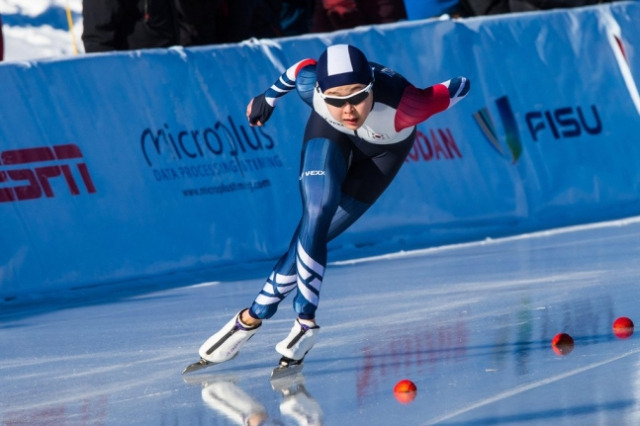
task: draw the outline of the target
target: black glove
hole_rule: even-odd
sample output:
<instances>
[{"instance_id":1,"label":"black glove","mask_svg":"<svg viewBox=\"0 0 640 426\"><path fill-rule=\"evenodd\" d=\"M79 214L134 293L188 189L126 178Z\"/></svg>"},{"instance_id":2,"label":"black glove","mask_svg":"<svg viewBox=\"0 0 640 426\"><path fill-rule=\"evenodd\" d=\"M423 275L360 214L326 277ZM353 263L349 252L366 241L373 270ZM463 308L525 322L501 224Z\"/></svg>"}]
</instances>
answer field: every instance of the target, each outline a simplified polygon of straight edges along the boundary
<instances>
[{"instance_id":1,"label":"black glove","mask_svg":"<svg viewBox=\"0 0 640 426\"><path fill-rule=\"evenodd\" d=\"M270 117L274 109L275 108L268 104L263 93L253 99L251 110L249 117L250 124L255 125L258 121L264 125Z\"/></svg>"}]
</instances>

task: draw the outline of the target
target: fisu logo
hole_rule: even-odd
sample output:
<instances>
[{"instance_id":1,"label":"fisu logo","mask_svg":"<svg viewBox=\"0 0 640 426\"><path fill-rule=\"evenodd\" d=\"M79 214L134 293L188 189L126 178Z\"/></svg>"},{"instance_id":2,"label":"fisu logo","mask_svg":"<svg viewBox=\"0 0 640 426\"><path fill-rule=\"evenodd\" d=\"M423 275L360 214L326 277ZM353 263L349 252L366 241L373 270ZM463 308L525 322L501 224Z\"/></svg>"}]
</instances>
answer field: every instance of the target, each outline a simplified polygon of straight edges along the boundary
<instances>
[{"instance_id":1,"label":"fisu logo","mask_svg":"<svg viewBox=\"0 0 640 426\"><path fill-rule=\"evenodd\" d=\"M596 105L591 105L589 109L578 106L570 106L547 110L533 110L525 113L524 118L528 132L533 142L540 142L586 136L593 136L601 134L603 130L603 124ZM475 120L488 142L501 156L511 159L513 164L517 162L523 150L519 129L514 114L507 96L502 96L495 101L504 132L504 145L500 140L496 125L490 115L488 107L484 107L473 114Z\"/></svg>"},{"instance_id":2,"label":"fisu logo","mask_svg":"<svg viewBox=\"0 0 640 426\"><path fill-rule=\"evenodd\" d=\"M511 159L514 164L517 162L522 152L522 146L514 114L507 96L502 96L496 100L496 106L504 128L506 146L510 154ZM477 123L490 145L503 157L508 158L509 155L499 139L495 124L489 112L488 106L476 111L473 115Z\"/></svg>"},{"instance_id":3,"label":"fisu logo","mask_svg":"<svg viewBox=\"0 0 640 426\"><path fill-rule=\"evenodd\" d=\"M589 135L595 135L602 132L602 122L595 105L591 105L591 114L586 114L580 106L575 107L564 107L553 110L539 111L531 111L526 113L525 118L530 133L534 141L538 141L540 136L547 137L550 135L555 139L575 137L579 137L585 133Z\"/></svg>"}]
</instances>

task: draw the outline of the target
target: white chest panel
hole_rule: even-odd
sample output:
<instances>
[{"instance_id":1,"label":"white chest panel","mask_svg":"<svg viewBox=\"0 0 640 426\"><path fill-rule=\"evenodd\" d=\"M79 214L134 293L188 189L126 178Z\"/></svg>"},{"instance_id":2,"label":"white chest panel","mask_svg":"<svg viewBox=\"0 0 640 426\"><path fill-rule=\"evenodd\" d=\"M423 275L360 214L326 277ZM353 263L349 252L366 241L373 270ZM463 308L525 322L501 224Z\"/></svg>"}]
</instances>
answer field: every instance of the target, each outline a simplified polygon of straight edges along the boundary
<instances>
[{"instance_id":1,"label":"white chest panel","mask_svg":"<svg viewBox=\"0 0 640 426\"><path fill-rule=\"evenodd\" d=\"M397 132L395 131L394 120L396 110L384 104L377 102L361 127L355 131L346 128L332 117L325 102L320 97L318 93L314 92L313 99L313 107L315 111L333 127L340 132L350 135L355 135L367 142L380 145L393 144L401 141L407 138L413 130L413 126Z\"/></svg>"}]
</instances>

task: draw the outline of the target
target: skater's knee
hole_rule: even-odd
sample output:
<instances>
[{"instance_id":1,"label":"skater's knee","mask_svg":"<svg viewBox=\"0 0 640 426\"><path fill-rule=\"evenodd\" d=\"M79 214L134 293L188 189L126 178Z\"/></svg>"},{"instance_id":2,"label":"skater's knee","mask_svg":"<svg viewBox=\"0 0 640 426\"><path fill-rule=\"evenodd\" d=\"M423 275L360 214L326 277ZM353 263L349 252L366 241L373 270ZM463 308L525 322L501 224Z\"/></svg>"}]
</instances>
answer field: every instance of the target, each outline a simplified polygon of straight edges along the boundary
<instances>
[{"instance_id":1,"label":"skater's knee","mask_svg":"<svg viewBox=\"0 0 640 426\"><path fill-rule=\"evenodd\" d=\"M308 202L304 205L304 209L303 213L306 218L308 223L326 223L330 224L332 218L337 208L337 203L317 202Z\"/></svg>"},{"instance_id":2,"label":"skater's knee","mask_svg":"<svg viewBox=\"0 0 640 426\"><path fill-rule=\"evenodd\" d=\"M303 214L310 222L330 222L330 221L337 209L341 198L340 186L338 182L334 184L328 184L324 181L329 177L322 178L318 177L318 182L313 182L309 179L303 183Z\"/></svg>"}]
</instances>

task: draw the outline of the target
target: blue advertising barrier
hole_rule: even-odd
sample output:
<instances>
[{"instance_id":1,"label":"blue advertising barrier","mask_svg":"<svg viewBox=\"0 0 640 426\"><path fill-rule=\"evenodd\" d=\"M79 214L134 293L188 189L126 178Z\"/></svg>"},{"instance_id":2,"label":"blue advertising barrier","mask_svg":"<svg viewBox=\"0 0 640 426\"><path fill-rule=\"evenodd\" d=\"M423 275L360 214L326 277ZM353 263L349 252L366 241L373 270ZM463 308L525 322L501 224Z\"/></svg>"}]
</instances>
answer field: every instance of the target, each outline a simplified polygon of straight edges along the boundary
<instances>
[{"instance_id":1,"label":"blue advertising barrier","mask_svg":"<svg viewBox=\"0 0 640 426\"><path fill-rule=\"evenodd\" d=\"M0 149L0 297L6 300L65 289L104 284L220 265L235 265L276 258L285 250L300 214L297 175L302 131L310 109L293 93L281 101L268 124L262 128L248 127L244 114L248 100L266 89L288 65L306 57L316 57L328 44L348 42L361 47L370 59L398 70L420 88L460 75L470 78L473 88L465 101L420 125L416 143L397 179L370 212L330 245L332 249L394 241L416 241L427 246L639 214L640 146L636 142L640 127L640 103L637 90L640 72L639 4L626 2L588 8L449 21L416 21L310 36L187 49L176 48L93 55L70 59L0 65L1 92Z\"/></svg>"}]
</instances>

